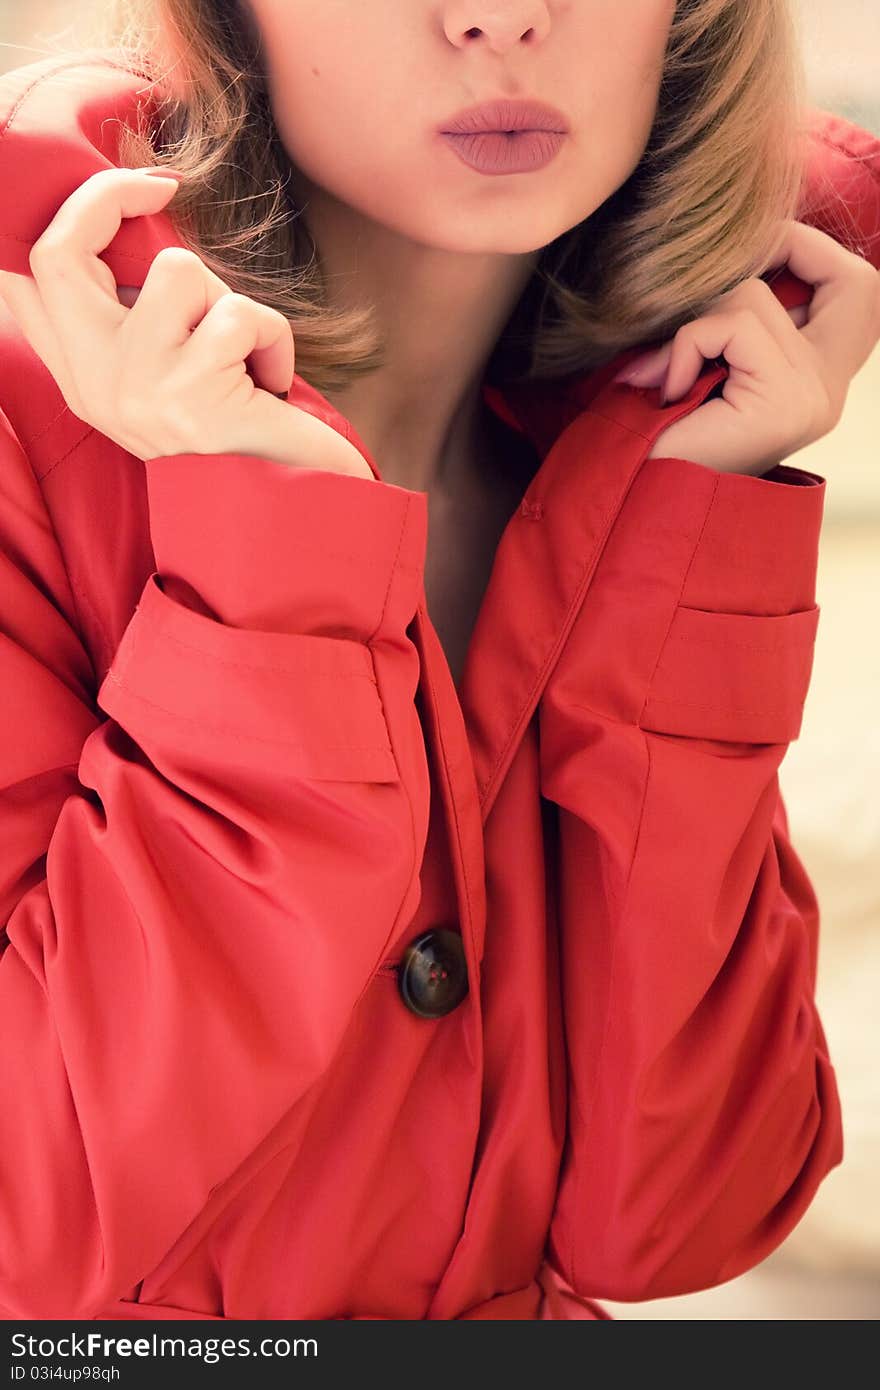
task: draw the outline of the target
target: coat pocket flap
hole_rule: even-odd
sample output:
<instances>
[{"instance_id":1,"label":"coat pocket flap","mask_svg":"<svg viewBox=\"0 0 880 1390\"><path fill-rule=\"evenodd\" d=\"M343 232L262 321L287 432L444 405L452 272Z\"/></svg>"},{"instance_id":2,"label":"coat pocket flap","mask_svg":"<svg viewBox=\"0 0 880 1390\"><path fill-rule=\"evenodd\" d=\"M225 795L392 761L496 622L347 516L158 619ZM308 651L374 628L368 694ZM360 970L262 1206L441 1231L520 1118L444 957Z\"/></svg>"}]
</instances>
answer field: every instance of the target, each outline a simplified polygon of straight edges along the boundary
<instances>
[{"instance_id":1,"label":"coat pocket flap","mask_svg":"<svg viewBox=\"0 0 880 1390\"><path fill-rule=\"evenodd\" d=\"M811 675L820 605L776 617L710 611L678 606L651 681L639 723L646 730L686 736L755 743L788 743L798 737Z\"/></svg>"},{"instance_id":2,"label":"coat pocket flap","mask_svg":"<svg viewBox=\"0 0 880 1390\"><path fill-rule=\"evenodd\" d=\"M189 741L216 748L217 733L229 736L226 745L227 772L234 766L246 769L257 755L273 758L295 777L392 783L400 780L370 647L358 640L324 635L279 633L236 628L218 622L172 599L158 584L155 572L147 581L139 603L123 635L99 695L99 703L112 714L112 686L121 687L147 711L154 722L185 722Z\"/></svg>"}]
</instances>

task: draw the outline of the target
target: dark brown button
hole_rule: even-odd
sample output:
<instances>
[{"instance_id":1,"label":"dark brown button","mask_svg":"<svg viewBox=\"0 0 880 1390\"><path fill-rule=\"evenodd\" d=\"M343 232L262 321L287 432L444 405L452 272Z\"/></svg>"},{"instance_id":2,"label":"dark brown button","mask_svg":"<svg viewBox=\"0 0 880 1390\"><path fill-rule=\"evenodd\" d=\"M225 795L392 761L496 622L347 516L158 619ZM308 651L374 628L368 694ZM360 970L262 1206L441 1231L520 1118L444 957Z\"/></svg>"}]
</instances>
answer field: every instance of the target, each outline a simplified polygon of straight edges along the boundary
<instances>
[{"instance_id":1,"label":"dark brown button","mask_svg":"<svg viewBox=\"0 0 880 1390\"><path fill-rule=\"evenodd\" d=\"M450 1013L465 997L469 988L466 963L461 934L450 929L438 928L429 930L411 942L406 949L398 969L398 982L401 995L408 1008L422 1017L437 1018Z\"/></svg>"}]
</instances>

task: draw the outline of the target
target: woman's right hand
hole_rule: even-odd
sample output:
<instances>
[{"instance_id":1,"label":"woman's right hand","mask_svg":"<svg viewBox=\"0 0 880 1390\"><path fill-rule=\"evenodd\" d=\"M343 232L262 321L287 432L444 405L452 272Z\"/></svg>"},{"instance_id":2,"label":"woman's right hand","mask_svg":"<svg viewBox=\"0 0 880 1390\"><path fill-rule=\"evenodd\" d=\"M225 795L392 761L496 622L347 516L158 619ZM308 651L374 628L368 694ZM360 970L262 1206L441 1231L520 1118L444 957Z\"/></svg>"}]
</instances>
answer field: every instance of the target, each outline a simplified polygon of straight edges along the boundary
<instances>
[{"instance_id":1,"label":"woman's right hand","mask_svg":"<svg viewBox=\"0 0 880 1390\"><path fill-rule=\"evenodd\" d=\"M29 253L30 276L0 273L0 292L30 344L55 379L72 413L142 460L187 453L255 455L293 466L374 478L362 453L333 427L277 396L288 391L294 376L295 346L290 324L278 311L234 292L187 247L169 247L158 251L134 302L122 300L112 272L99 256L118 232L122 218L158 213L178 188L174 178L116 167L91 175L65 201ZM249 358L260 384L247 372Z\"/></svg>"}]
</instances>

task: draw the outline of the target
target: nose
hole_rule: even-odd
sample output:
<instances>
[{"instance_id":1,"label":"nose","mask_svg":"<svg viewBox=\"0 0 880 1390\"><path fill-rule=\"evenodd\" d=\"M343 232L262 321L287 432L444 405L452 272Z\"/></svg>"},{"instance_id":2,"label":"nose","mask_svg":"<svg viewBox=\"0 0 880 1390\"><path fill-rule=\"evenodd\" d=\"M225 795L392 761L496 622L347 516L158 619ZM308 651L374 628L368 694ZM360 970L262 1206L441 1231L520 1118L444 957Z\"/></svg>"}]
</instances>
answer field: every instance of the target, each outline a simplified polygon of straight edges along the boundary
<instances>
[{"instance_id":1,"label":"nose","mask_svg":"<svg viewBox=\"0 0 880 1390\"><path fill-rule=\"evenodd\" d=\"M446 7L444 27L447 38L457 46L464 47L477 42L487 43L494 52L503 53L517 43L535 43L545 38L550 26L548 7L544 0L452 0L451 0Z\"/></svg>"}]
</instances>

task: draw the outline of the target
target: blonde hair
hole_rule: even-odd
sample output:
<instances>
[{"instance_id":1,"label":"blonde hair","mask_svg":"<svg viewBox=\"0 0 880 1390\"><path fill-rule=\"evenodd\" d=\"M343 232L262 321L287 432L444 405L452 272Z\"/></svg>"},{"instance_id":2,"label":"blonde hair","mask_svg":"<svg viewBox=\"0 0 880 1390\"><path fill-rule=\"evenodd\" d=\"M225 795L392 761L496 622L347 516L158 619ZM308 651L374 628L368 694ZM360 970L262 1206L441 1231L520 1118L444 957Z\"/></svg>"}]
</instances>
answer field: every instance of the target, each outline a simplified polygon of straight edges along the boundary
<instances>
[{"instance_id":1,"label":"blonde hair","mask_svg":"<svg viewBox=\"0 0 880 1390\"><path fill-rule=\"evenodd\" d=\"M744 279L767 270L778 244L780 220L797 216L805 177L805 81L796 27L787 0L678 0L668 39L654 124L641 160L624 184L591 215L546 247L487 364L487 380L501 386L566 376L600 366L629 346L669 336ZM326 301L319 254L289 194L291 168L273 120L262 65L261 40L247 6L230 0L109 0L87 34L98 52L156 84L156 117L123 129L119 157L123 165L169 164L185 174L169 212L182 239L233 289L278 309L296 334L297 371L320 391L334 391L383 364L383 348L371 304L337 312Z\"/></svg>"}]
</instances>

